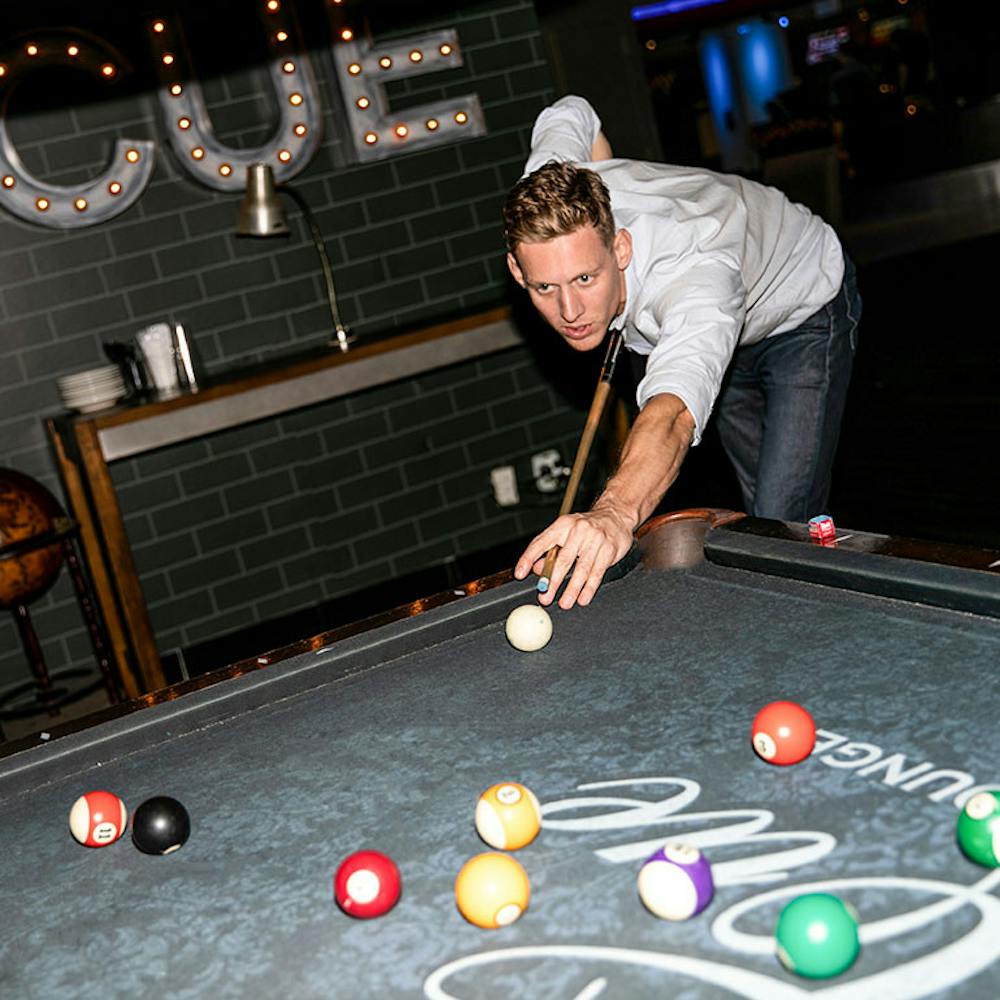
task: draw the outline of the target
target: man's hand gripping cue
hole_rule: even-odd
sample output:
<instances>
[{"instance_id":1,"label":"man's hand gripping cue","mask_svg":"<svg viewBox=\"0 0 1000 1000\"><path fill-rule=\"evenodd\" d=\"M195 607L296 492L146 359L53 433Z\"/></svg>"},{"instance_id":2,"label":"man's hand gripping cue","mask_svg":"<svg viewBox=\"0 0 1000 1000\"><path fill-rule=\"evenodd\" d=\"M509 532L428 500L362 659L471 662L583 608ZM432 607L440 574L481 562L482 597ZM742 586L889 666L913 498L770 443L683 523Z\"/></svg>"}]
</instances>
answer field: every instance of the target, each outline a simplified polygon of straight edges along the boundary
<instances>
[{"instance_id":1,"label":"man's hand gripping cue","mask_svg":"<svg viewBox=\"0 0 1000 1000\"><path fill-rule=\"evenodd\" d=\"M635 530L654 510L675 479L694 434L694 420L680 398L671 394L652 397L638 416L624 446L619 467L590 512L563 515L531 541L515 565L514 576L523 580L530 572L541 573L546 553L554 545L560 546L548 590L538 597L542 605L551 604L564 580L570 580L558 603L561 608L568 609L577 603L585 607L592 600L609 567L625 556L632 544Z\"/></svg>"}]
</instances>

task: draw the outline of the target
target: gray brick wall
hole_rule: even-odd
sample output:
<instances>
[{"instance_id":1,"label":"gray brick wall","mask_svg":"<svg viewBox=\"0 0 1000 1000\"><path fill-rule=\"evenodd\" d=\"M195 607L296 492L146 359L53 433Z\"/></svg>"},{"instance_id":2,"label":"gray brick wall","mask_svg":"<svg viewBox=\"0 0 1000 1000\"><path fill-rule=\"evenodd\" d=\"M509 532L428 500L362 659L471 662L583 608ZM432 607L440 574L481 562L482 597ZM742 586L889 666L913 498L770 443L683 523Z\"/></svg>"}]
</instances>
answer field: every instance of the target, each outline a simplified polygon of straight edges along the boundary
<instances>
[{"instance_id":1,"label":"gray brick wall","mask_svg":"<svg viewBox=\"0 0 1000 1000\"><path fill-rule=\"evenodd\" d=\"M570 403L550 384L527 349L518 349L113 464L113 473L160 648L168 651L534 531L550 516L551 507L496 508L487 475L495 464L516 460L524 474L527 453L554 445L570 456L582 422L581 403ZM68 183L96 173L117 134L157 139L159 156L151 185L138 204L118 220L74 234L38 229L0 214L0 464L21 470L60 492L41 420L59 409L54 377L104 361L101 343L130 337L146 323L166 318L186 324L204 369L213 372L325 342L329 321L316 258L296 210L289 213L293 234L286 244L235 240L231 234L238 200L199 187L179 171L159 132L158 113L151 93L135 86L114 99L67 105L48 94L14 107L9 129L27 166L52 182ZM441 78L416 78L397 86L395 100L414 101L475 90L483 99L488 136L364 167L346 165L323 44L312 53L326 107L324 146L295 184L310 202L327 237L345 318L362 336L502 301L507 289L498 230L498 204L523 162L531 120L553 95L531 0L434 6L399 31L455 26L463 42L468 65ZM192 42L219 135L235 145L257 143L268 131L267 82L260 67L206 67ZM88 663L89 648L65 573L32 610L51 668ZM0 624L0 688L23 680L27 670L13 626ZM323 6L320 0L299 0L300 19L314 28ZM90 23L85 12L61 20L105 34L110 21ZM147 52L126 50L141 80ZM135 27L114 40L122 46L143 38ZM200 31L195 7L185 28L192 40ZM392 29L391 12L376 28Z\"/></svg>"}]
</instances>

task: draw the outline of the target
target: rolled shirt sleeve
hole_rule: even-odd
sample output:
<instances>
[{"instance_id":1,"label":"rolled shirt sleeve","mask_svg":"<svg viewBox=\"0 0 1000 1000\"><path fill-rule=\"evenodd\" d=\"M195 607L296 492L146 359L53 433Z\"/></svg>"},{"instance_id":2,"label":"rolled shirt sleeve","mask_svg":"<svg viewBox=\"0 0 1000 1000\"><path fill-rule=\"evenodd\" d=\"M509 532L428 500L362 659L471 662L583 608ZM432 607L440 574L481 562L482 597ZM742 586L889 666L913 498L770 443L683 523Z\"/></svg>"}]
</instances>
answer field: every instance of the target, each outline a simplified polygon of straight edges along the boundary
<instances>
[{"instance_id":1,"label":"rolled shirt sleeve","mask_svg":"<svg viewBox=\"0 0 1000 1000\"><path fill-rule=\"evenodd\" d=\"M744 320L746 295L738 264L723 257L714 257L694 261L682 271L665 272L645 285L656 290L650 295L640 295L633 321L653 347L648 356L646 372L637 389L637 401L641 409L653 396L670 392L682 400L693 417L695 428L693 446L700 441L740 335Z\"/></svg>"},{"instance_id":2,"label":"rolled shirt sleeve","mask_svg":"<svg viewBox=\"0 0 1000 1000\"><path fill-rule=\"evenodd\" d=\"M523 174L528 175L550 161L585 163L591 160L593 145L601 128L601 122L593 108L585 99L571 95L559 100L542 111L536 120L531 137L531 152Z\"/></svg>"}]
</instances>

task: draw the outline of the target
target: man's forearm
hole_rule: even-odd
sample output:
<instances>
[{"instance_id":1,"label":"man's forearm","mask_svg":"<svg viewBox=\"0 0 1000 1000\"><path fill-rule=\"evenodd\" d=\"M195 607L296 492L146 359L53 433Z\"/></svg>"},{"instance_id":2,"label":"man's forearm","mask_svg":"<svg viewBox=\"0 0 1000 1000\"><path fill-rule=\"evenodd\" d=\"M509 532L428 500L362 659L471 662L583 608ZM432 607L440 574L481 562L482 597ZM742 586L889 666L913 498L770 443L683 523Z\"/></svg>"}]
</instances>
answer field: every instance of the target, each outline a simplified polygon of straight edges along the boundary
<instances>
[{"instance_id":1,"label":"man's forearm","mask_svg":"<svg viewBox=\"0 0 1000 1000\"><path fill-rule=\"evenodd\" d=\"M632 532L651 515L676 477L694 435L694 420L681 399L670 393L652 397L638 416L624 445L618 468L592 509L613 511Z\"/></svg>"},{"instance_id":2,"label":"man's forearm","mask_svg":"<svg viewBox=\"0 0 1000 1000\"><path fill-rule=\"evenodd\" d=\"M613 158L613 153L609 143L603 132L599 131L591 150L591 161L593 162L605 160Z\"/></svg>"}]
</instances>

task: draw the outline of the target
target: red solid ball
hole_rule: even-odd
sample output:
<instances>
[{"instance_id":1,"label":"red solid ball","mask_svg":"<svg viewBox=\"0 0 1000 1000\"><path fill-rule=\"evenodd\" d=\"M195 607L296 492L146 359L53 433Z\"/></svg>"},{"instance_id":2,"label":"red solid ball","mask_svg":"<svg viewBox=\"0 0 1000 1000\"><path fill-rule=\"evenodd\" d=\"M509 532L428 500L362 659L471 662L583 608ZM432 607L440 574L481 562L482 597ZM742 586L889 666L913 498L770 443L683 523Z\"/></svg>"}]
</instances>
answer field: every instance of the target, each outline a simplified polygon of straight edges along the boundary
<instances>
[{"instance_id":1,"label":"red solid ball","mask_svg":"<svg viewBox=\"0 0 1000 1000\"><path fill-rule=\"evenodd\" d=\"M759 711L753 722L751 736L753 748L760 758L773 765L790 765L800 762L810 755L815 745L816 731L814 720L808 711L799 704L788 701L776 701L767 705Z\"/></svg>"},{"instance_id":2,"label":"red solid ball","mask_svg":"<svg viewBox=\"0 0 1000 1000\"><path fill-rule=\"evenodd\" d=\"M395 905L401 895L401 876L398 868L391 858L379 852L371 850L362 850L350 855L341 863L334 877L334 893L337 903L345 913L358 918L371 918L383 915Z\"/></svg>"}]
</instances>

